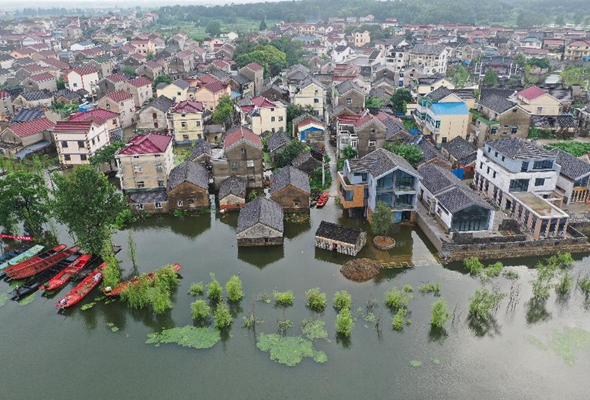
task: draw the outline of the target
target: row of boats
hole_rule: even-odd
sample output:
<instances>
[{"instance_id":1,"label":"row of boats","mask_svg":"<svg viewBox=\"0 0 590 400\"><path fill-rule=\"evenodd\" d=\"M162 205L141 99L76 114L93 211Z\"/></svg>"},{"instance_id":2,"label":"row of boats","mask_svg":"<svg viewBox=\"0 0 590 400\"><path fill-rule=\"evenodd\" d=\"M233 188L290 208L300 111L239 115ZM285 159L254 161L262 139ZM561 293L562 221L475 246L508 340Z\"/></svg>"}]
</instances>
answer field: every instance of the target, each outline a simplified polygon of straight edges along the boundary
<instances>
[{"instance_id":1,"label":"row of boats","mask_svg":"<svg viewBox=\"0 0 590 400\"><path fill-rule=\"evenodd\" d=\"M78 303L88 295L103 280L103 271L106 265L98 256L82 253L77 245L67 248L66 244L61 244L52 249L43 252L44 246L36 245L29 247L23 246L5 254L0 257L0 277L9 280L26 280L23 284L15 288L11 295L12 300L19 300L39 290L50 291L58 289L77 277L85 276L82 281L57 302L56 306L60 309L68 308ZM117 296L130 285L139 282L139 277L122 283L114 288L106 287L103 291L106 296ZM177 273L181 268L179 264L174 264L173 268ZM149 279L154 279L155 275L152 273L147 275ZM90 269L98 264L96 268Z\"/></svg>"}]
</instances>

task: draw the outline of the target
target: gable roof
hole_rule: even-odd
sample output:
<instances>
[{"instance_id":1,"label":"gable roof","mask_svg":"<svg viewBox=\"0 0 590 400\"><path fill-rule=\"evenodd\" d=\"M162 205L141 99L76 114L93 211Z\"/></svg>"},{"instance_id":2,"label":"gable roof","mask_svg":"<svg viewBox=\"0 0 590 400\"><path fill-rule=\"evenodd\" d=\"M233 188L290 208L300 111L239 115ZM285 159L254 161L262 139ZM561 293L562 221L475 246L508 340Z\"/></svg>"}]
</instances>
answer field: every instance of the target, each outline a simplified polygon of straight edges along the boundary
<instances>
[{"instance_id":1,"label":"gable roof","mask_svg":"<svg viewBox=\"0 0 590 400\"><path fill-rule=\"evenodd\" d=\"M227 84L224 84L218 81L213 81L203 86L201 89L205 89L211 92L212 93L217 93L226 90L228 86Z\"/></svg>"},{"instance_id":2,"label":"gable roof","mask_svg":"<svg viewBox=\"0 0 590 400\"><path fill-rule=\"evenodd\" d=\"M228 149L234 146L237 142L245 141L258 148L262 149L262 142L259 136L252 131L246 127L242 126L238 126L226 134L224 141L224 148Z\"/></svg>"},{"instance_id":3,"label":"gable roof","mask_svg":"<svg viewBox=\"0 0 590 400\"><path fill-rule=\"evenodd\" d=\"M267 147L270 152L274 152L287 144L291 142L292 138L288 136L282 131L277 131L268 136L267 143Z\"/></svg>"},{"instance_id":4,"label":"gable roof","mask_svg":"<svg viewBox=\"0 0 590 400\"><path fill-rule=\"evenodd\" d=\"M86 112L80 111L72 115L69 119L71 121L93 121L98 125L102 125L108 120L118 118L119 114L115 112L98 108L94 109Z\"/></svg>"},{"instance_id":5,"label":"gable roof","mask_svg":"<svg viewBox=\"0 0 590 400\"><path fill-rule=\"evenodd\" d=\"M20 94L25 100L30 101L35 101L53 98L50 92L44 89L45 90L41 90L26 92L24 92Z\"/></svg>"},{"instance_id":6,"label":"gable roof","mask_svg":"<svg viewBox=\"0 0 590 400\"><path fill-rule=\"evenodd\" d=\"M56 79L57 78L53 75L47 72L45 72L35 75L31 75L29 78L33 81L38 82L51 81L51 80L55 81Z\"/></svg>"},{"instance_id":7,"label":"gable roof","mask_svg":"<svg viewBox=\"0 0 590 400\"><path fill-rule=\"evenodd\" d=\"M195 145L192 150L190 158L192 160L205 154L206 155L211 155L211 144L205 140L199 140Z\"/></svg>"},{"instance_id":8,"label":"gable roof","mask_svg":"<svg viewBox=\"0 0 590 400\"><path fill-rule=\"evenodd\" d=\"M69 120L71 121L59 121L57 122L53 131L55 133L86 133L90 130L93 123L93 120L87 121L75 121Z\"/></svg>"},{"instance_id":9,"label":"gable roof","mask_svg":"<svg viewBox=\"0 0 590 400\"><path fill-rule=\"evenodd\" d=\"M486 145L506 156L512 159L546 158L555 158L555 154L543 148L526 141L519 138L504 138L506 139L501 139L485 142Z\"/></svg>"},{"instance_id":10,"label":"gable roof","mask_svg":"<svg viewBox=\"0 0 590 400\"><path fill-rule=\"evenodd\" d=\"M153 107L165 113L174 105L174 101L163 95L161 95L157 98L151 103L146 107Z\"/></svg>"},{"instance_id":11,"label":"gable roof","mask_svg":"<svg viewBox=\"0 0 590 400\"><path fill-rule=\"evenodd\" d=\"M116 91L108 93L104 96L114 101L118 102L122 102L128 100L133 99L133 96L129 93L125 91L121 90L117 91Z\"/></svg>"},{"instance_id":12,"label":"gable roof","mask_svg":"<svg viewBox=\"0 0 590 400\"><path fill-rule=\"evenodd\" d=\"M341 242L347 243L355 245L360 237L364 232L359 229L352 228L325 221L321 221L320 225L317 230L315 234L316 237L324 238L336 241Z\"/></svg>"},{"instance_id":13,"label":"gable roof","mask_svg":"<svg viewBox=\"0 0 590 400\"><path fill-rule=\"evenodd\" d=\"M246 196L246 188L247 184L246 180L235 176L231 176L223 181L220 185L218 196L219 201L220 200L230 195L234 195L245 200Z\"/></svg>"},{"instance_id":14,"label":"gable roof","mask_svg":"<svg viewBox=\"0 0 590 400\"><path fill-rule=\"evenodd\" d=\"M561 166L560 174L573 181L589 174L590 174L590 164L587 163L560 149L555 149L551 151L557 156L557 164Z\"/></svg>"},{"instance_id":15,"label":"gable roof","mask_svg":"<svg viewBox=\"0 0 590 400\"><path fill-rule=\"evenodd\" d=\"M501 114L512 108L518 105L507 98L513 94L513 90L495 89L485 89L485 88L481 90L480 97L478 103L482 106L491 110L499 114Z\"/></svg>"},{"instance_id":16,"label":"gable roof","mask_svg":"<svg viewBox=\"0 0 590 400\"><path fill-rule=\"evenodd\" d=\"M545 94L546 94L546 92L536 86L531 86L531 87L524 89L519 92L518 91L518 95L528 100L529 101L533 100Z\"/></svg>"},{"instance_id":17,"label":"gable roof","mask_svg":"<svg viewBox=\"0 0 590 400\"><path fill-rule=\"evenodd\" d=\"M203 189L208 190L209 175L207 170L199 164L189 161L185 161L171 170L168 179L168 191L173 190L181 184L187 182Z\"/></svg>"},{"instance_id":18,"label":"gable roof","mask_svg":"<svg viewBox=\"0 0 590 400\"><path fill-rule=\"evenodd\" d=\"M256 63L249 63L251 64L247 64L244 68L247 68L253 71L263 71L264 69L262 66Z\"/></svg>"},{"instance_id":19,"label":"gable roof","mask_svg":"<svg viewBox=\"0 0 590 400\"><path fill-rule=\"evenodd\" d=\"M399 167L410 173L414 174L415 176L420 177L420 174L402 157L382 148L376 150L363 157L359 160L364 169L369 172L375 177L381 176L387 172Z\"/></svg>"},{"instance_id":20,"label":"gable roof","mask_svg":"<svg viewBox=\"0 0 590 400\"><path fill-rule=\"evenodd\" d=\"M203 103L196 101L180 101L174 105L170 111L172 113L182 114L189 113L196 113L203 112Z\"/></svg>"},{"instance_id":21,"label":"gable roof","mask_svg":"<svg viewBox=\"0 0 590 400\"><path fill-rule=\"evenodd\" d=\"M448 142L443 144L442 146L447 152L458 160L462 159L468 155L476 152L476 148L470 143L466 140L460 136L458 136Z\"/></svg>"},{"instance_id":22,"label":"gable roof","mask_svg":"<svg viewBox=\"0 0 590 400\"><path fill-rule=\"evenodd\" d=\"M308 194L311 193L308 174L292 166L287 166L271 176L269 194L271 195L290 185Z\"/></svg>"},{"instance_id":23,"label":"gable roof","mask_svg":"<svg viewBox=\"0 0 590 400\"><path fill-rule=\"evenodd\" d=\"M54 123L45 117L26 122L14 124L7 127L19 137L22 138L26 137L48 130L52 129L55 125Z\"/></svg>"},{"instance_id":24,"label":"gable roof","mask_svg":"<svg viewBox=\"0 0 590 400\"><path fill-rule=\"evenodd\" d=\"M126 146L121 149L116 153L119 155L130 155L153 154L164 153L170 144L172 139L171 136L152 133L143 135L143 134L136 135L130 138Z\"/></svg>"},{"instance_id":25,"label":"gable roof","mask_svg":"<svg viewBox=\"0 0 590 400\"><path fill-rule=\"evenodd\" d=\"M82 76L94 73L97 73L97 70L93 67L88 65L80 67L74 68L69 72L74 72Z\"/></svg>"},{"instance_id":26,"label":"gable roof","mask_svg":"<svg viewBox=\"0 0 590 400\"><path fill-rule=\"evenodd\" d=\"M103 78L106 80L108 80L114 83L123 82L127 81L128 78L124 75L120 73L115 73L117 74L112 74L105 77Z\"/></svg>"},{"instance_id":27,"label":"gable roof","mask_svg":"<svg viewBox=\"0 0 590 400\"><path fill-rule=\"evenodd\" d=\"M284 215L282 207L274 201L261 197L260 197L248 203L242 208L240 210L237 227L237 233L243 232L258 223L265 225L282 233L283 231L283 217Z\"/></svg>"},{"instance_id":28,"label":"gable roof","mask_svg":"<svg viewBox=\"0 0 590 400\"><path fill-rule=\"evenodd\" d=\"M127 83L135 87L151 86L152 85L152 81L145 77L142 76L131 79Z\"/></svg>"}]
</instances>

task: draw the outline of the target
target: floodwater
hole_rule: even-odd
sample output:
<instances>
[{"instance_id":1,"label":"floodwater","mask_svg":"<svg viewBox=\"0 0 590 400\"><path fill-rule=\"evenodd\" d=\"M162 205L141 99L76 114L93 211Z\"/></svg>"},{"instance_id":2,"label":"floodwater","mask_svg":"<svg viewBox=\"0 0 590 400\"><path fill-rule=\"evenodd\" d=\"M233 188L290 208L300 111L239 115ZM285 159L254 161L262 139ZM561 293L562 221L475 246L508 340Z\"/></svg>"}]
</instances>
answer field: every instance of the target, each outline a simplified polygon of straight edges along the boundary
<instances>
[{"instance_id":1,"label":"floodwater","mask_svg":"<svg viewBox=\"0 0 590 400\"><path fill-rule=\"evenodd\" d=\"M553 293L544 310L529 306L535 259L506 261L521 275L515 282L516 307L507 309L509 299L505 299L496 313L496 325L486 330L470 325L467 319L469 298L483 283L467 274L459 265L443 266L438 263L423 235L412 227L396 226L391 233L399 246L388 252L375 251L369 243L360 256L411 264L415 267L387 269L372 281L361 283L348 282L339 272L340 265L350 258L314 248L313 235L322 219L368 228L362 220L343 218L331 199L327 208L312 211L309 224L287 224L284 247L247 249L236 248L235 230L237 215L205 215L182 218L154 217L130 228L137 244L139 272L151 271L165 264L181 262L181 284L173 298L174 310L158 318L145 311L131 310L119 303L99 304L83 312L79 305L63 314L55 313L55 298L49 299L38 295L32 303L24 306L10 301L0 308L0 362L2 366L0 398L4 400L21 399L452 399L586 399L590 390L590 352L573 348L575 360L567 362L557 353L534 344L534 340L548 343L555 333L574 326L590 331L590 308L578 290L565 301L557 301ZM265 290L269 295L274 290L294 290L296 303L284 313L295 325L286 334L299 336L302 319L320 318L326 321L330 342L320 341L315 346L326 353L329 361L321 365L308 358L293 368L270 361L269 354L256 349L255 333L241 327L243 315L251 309L254 296ZM240 275L246 294L229 335L211 349L196 350L171 344L157 347L145 344L148 334L162 329L192 324L188 289L191 282L207 282L212 271L223 284L234 274ZM330 306L320 315L305 308L305 291L316 287L327 293L330 304L335 291L345 289L352 295L354 309L363 308L370 298L380 302L376 315L383 313L381 336L359 315L350 340L337 339L334 328L336 313ZM383 307L384 293L393 286L400 288L408 283L416 289L409 306L412 323L400 332L391 330L391 313ZM447 323L446 334L430 331L430 305L439 298L418 293L416 287L429 281L442 283L441 295L456 319ZM256 303L256 313L266 321L256 331L275 334L280 313L272 304ZM135 275L126 253L127 230L116 234L114 242L125 247L118 256L127 275ZM513 282L501 276L492 280L508 293ZM578 258L573 275L587 268L589 258ZM9 290L7 283L1 282L0 294ZM420 361L422 366L412 366L411 361ZM111 324L120 329L112 333Z\"/></svg>"}]
</instances>

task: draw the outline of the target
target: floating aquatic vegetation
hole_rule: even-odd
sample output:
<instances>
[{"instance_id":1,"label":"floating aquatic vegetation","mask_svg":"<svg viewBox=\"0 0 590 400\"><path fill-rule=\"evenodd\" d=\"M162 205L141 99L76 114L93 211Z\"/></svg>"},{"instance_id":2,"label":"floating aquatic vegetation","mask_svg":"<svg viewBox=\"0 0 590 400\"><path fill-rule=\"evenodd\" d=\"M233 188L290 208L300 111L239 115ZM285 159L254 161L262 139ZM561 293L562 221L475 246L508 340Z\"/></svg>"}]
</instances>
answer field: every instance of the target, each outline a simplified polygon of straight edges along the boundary
<instances>
[{"instance_id":1,"label":"floating aquatic vegetation","mask_svg":"<svg viewBox=\"0 0 590 400\"><path fill-rule=\"evenodd\" d=\"M375 314L373 312L369 312L365 314L364 317L363 317L366 322L376 322L377 319Z\"/></svg>"},{"instance_id":2,"label":"floating aquatic vegetation","mask_svg":"<svg viewBox=\"0 0 590 400\"><path fill-rule=\"evenodd\" d=\"M25 280L14 280L9 283L9 285L12 289L13 288L22 286L24 284Z\"/></svg>"},{"instance_id":3,"label":"floating aquatic vegetation","mask_svg":"<svg viewBox=\"0 0 590 400\"><path fill-rule=\"evenodd\" d=\"M25 306L33 302L36 297L37 292L35 292L31 294L18 301L19 305L24 306Z\"/></svg>"},{"instance_id":4,"label":"floating aquatic vegetation","mask_svg":"<svg viewBox=\"0 0 590 400\"><path fill-rule=\"evenodd\" d=\"M95 305L96 305L96 302L94 301L83 305L82 307L81 305L81 310L84 311L90 309Z\"/></svg>"},{"instance_id":5,"label":"floating aquatic vegetation","mask_svg":"<svg viewBox=\"0 0 590 400\"><path fill-rule=\"evenodd\" d=\"M300 363L305 357L312 358L317 362L323 363L327 361L327 355L323 352L315 350L311 341L298 336L283 336L276 334L259 334L257 341L257 347L264 352L269 352L271 360L288 366L294 366Z\"/></svg>"},{"instance_id":6,"label":"floating aquatic vegetation","mask_svg":"<svg viewBox=\"0 0 590 400\"><path fill-rule=\"evenodd\" d=\"M528 336L527 340L534 345L543 350L551 350L563 360L567 365L574 365L577 361L578 356L583 352L590 353L590 331L588 331L578 327L568 327L560 332L554 332L550 341L545 343L533 336Z\"/></svg>"},{"instance_id":7,"label":"floating aquatic vegetation","mask_svg":"<svg viewBox=\"0 0 590 400\"><path fill-rule=\"evenodd\" d=\"M99 296L95 297L93 301L95 302L99 302L105 299L107 297L105 296Z\"/></svg>"},{"instance_id":8,"label":"floating aquatic vegetation","mask_svg":"<svg viewBox=\"0 0 590 400\"><path fill-rule=\"evenodd\" d=\"M0 307L4 306L6 303L8 299L8 294L6 293L2 293L4 294L0 294Z\"/></svg>"},{"instance_id":9,"label":"floating aquatic vegetation","mask_svg":"<svg viewBox=\"0 0 590 400\"><path fill-rule=\"evenodd\" d=\"M325 327L325 322L321 320L302 320L302 332L307 338L311 340L322 339L327 339L328 333Z\"/></svg>"},{"instance_id":10,"label":"floating aquatic vegetation","mask_svg":"<svg viewBox=\"0 0 590 400\"><path fill-rule=\"evenodd\" d=\"M112 298L107 300L103 303L106 305L116 302L117 300L116 298Z\"/></svg>"},{"instance_id":11,"label":"floating aquatic vegetation","mask_svg":"<svg viewBox=\"0 0 590 400\"><path fill-rule=\"evenodd\" d=\"M200 327L187 326L183 327L166 329L159 333L152 333L148 335L149 338L146 342L146 344L153 344L158 347L162 344L175 343L181 346L197 349L204 349L213 347L218 342L221 340L221 336L218 330L210 327Z\"/></svg>"},{"instance_id":12,"label":"floating aquatic vegetation","mask_svg":"<svg viewBox=\"0 0 590 400\"><path fill-rule=\"evenodd\" d=\"M414 367L418 367L422 366L422 362L418 360L411 360L410 363L410 365Z\"/></svg>"},{"instance_id":13,"label":"floating aquatic vegetation","mask_svg":"<svg viewBox=\"0 0 590 400\"><path fill-rule=\"evenodd\" d=\"M110 327L110 328L112 332L116 332L120 330L119 329L114 323L110 322L109 322L105 324L107 325L105 326Z\"/></svg>"},{"instance_id":14,"label":"floating aquatic vegetation","mask_svg":"<svg viewBox=\"0 0 590 400\"><path fill-rule=\"evenodd\" d=\"M435 364L440 364L440 359L436 358L431 358L432 363Z\"/></svg>"}]
</instances>

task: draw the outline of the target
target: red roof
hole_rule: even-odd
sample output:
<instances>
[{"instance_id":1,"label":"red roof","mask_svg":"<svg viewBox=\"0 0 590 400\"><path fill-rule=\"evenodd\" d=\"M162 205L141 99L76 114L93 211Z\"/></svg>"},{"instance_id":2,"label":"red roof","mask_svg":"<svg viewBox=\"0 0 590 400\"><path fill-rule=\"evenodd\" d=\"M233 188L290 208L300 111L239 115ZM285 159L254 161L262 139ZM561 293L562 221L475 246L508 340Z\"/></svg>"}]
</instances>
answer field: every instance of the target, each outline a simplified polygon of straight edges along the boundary
<instances>
[{"instance_id":1,"label":"red roof","mask_svg":"<svg viewBox=\"0 0 590 400\"><path fill-rule=\"evenodd\" d=\"M129 139L129 140L125 147L118 151L118 155L138 155L145 154L164 153L170 144L172 139L171 136L152 133L136 135Z\"/></svg>"},{"instance_id":2,"label":"red roof","mask_svg":"<svg viewBox=\"0 0 590 400\"><path fill-rule=\"evenodd\" d=\"M94 121L58 121L55 126L54 133L87 133L90 129Z\"/></svg>"},{"instance_id":3,"label":"red roof","mask_svg":"<svg viewBox=\"0 0 590 400\"><path fill-rule=\"evenodd\" d=\"M535 86L531 86L531 87L525 89L519 92L518 91L518 95L530 101L535 99L547 93L543 90Z\"/></svg>"},{"instance_id":4,"label":"red roof","mask_svg":"<svg viewBox=\"0 0 590 400\"><path fill-rule=\"evenodd\" d=\"M97 71L94 67L87 65L85 66L84 66L72 69L71 72L74 72L82 76L87 75L94 73L97 73Z\"/></svg>"},{"instance_id":5,"label":"red roof","mask_svg":"<svg viewBox=\"0 0 590 400\"><path fill-rule=\"evenodd\" d=\"M226 90L226 89L228 85L222 83L218 81L214 81L205 85L204 88L213 93L218 93L218 92Z\"/></svg>"},{"instance_id":6,"label":"red roof","mask_svg":"<svg viewBox=\"0 0 590 400\"><path fill-rule=\"evenodd\" d=\"M31 64L23 67L21 68L31 73L37 73L45 71L45 68L35 64Z\"/></svg>"},{"instance_id":7,"label":"red roof","mask_svg":"<svg viewBox=\"0 0 590 400\"><path fill-rule=\"evenodd\" d=\"M180 114L185 113L197 113L203 111L203 106L201 102L195 101L181 101L174 105L171 111L172 113L176 113Z\"/></svg>"},{"instance_id":8,"label":"red roof","mask_svg":"<svg viewBox=\"0 0 590 400\"><path fill-rule=\"evenodd\" d=\"M224 147L228 148L232 146L238 142L243 140L247 141L256 146L262 147L262 142L259 136L249 129L243 126L240 126L229 132L227 134L225 138L225 142Z\"/></svg>"},{"instance_id":9,"label":"red roof","mask_svg":"<svg viewBox=\"0 0 590 400\"><path fill-rule=\"evenodd\" d=\"M105 95L107 97L117 102L122 102L131 99L133 99L133 96L129 93L125 91L119 90L120 91L111 92Z\"/></svg>"},{"instance_id":10,"label":"red roof","mask_svg":"<svg viewBox=\"0 0 590 400\"><path fill-rule=\"evenodd\" d=\"M275 103L272 102L266 98L262 96L259 96L252 99L252 104L253 104L258 107L261 108L277 107Z\"/></svg>"},{"instance_id":11,"label":"red roof","mask_svg":"<svg viewBox=\"0 0 590 400\"><path fill-rule=\"evenodd\" d=\"M50 129L56 125L54 123L45 117L31 121L12 125L11 124L8 128L18 136L22 138L30 136Z\"/></svg>"},{"instance_id":12,"label":"red roof","mask_svg":"<svg viewBox=\"0 0 590 400\"><path fill-rule=\"evenodd\" d=\"M127 81L127 77L125 75L118 73L110 75L109 75L104 78L114 83L123 82Z\"/></svg>"},{"instance_id":13,"label":"red roof","mask_svg":"<svg viewBox=\"0 0 590 400\"><path fill-rule=\"evenodd\" d=\"M40 74L30 76L30 79L36 82L40 82L52 80L56 80L55 76L49 73L45 72Z\"/></svg>"},{"instance_id":14,"label":"red roof","mask_svg":"<svg viewBox=\"0 0 590 400\"><path fill-rule=\"evenodd\" d=\"M138 77L128 81L129 84L135 87L151 86L152 85L152 81L145 77Z\"/></svg>"},{"instance_id":15,"label":"red roof","mask_svg":"<svg viewBox=\"0 0 590 400\"><path fill-rule=\"evenodd\" d=\"M6 90L0 89L0 98L5 98L10 97L10 95Z\"/></svg>"},{"instance_id":16,"label":"red roof","mask_svg":"<svg viewBox=\"0 0 590 400\"><path fill-rule=\"evenodd\" d=\"M200 81L205 85L210 83L219 81L218 79L210 75L206 74L207 75L203 75L197 78Z\"/></svg>"},{"instance_id":17,"label":"red roof","mask_svg":"<svg viewBox=\"0 0 590 400\"><path fill-rule=\"evenodd\" d=\"M69 121L90 121L94 122L98 125L104 124L107 120L116 118L120 117L118 113L111 111L97 108L90 111L86 112L81 111L74 114L70 117Z\"/></svg>"},{"instance_id":18,"label":"red roof","mask_svg":"<svg viewBox=\"0 0 590 400\"><path fill-rule=\"evenodd\" d=\"M251 69L253 71L262 71L263 69L264 68L260 65L256 63L252 63L248 64L244 67Z\"/></svg>"}]
</instances>

